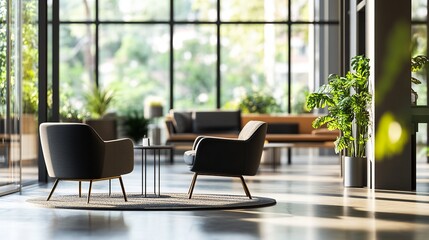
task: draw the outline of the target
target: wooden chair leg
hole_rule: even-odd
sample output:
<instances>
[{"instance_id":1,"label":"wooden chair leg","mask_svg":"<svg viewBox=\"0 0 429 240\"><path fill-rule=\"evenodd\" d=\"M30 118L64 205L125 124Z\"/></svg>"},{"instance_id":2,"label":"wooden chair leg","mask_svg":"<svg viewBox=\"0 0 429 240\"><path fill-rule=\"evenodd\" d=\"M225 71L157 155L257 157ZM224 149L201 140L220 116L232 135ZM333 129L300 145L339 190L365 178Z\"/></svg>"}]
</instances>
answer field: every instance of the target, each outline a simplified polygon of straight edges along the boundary
<instances>
[{"instance_id":1,"label":"wooden chair leg","mask_svg":"<svg viewBox=\"0 0 429 240\"><path fill-rule=\"evenodd\" d=\"M188 196L190 194L192 185L193 185L196 177L195 174L197 173L194 173L191 183L191 184L188 190Z\"/></svg>"},{"instance_id":2,"label":"wooden chair leg","mask_svg":"<svg viewBox=\"0 0 429 240\"><path fill-rule=\"evenodd\" d=\"M119 176L119 180L121 187L125 202L127 202L127 198L125 190L121 176Z\"/></svg>"},{"instance_id":3,"label":"wooden chair leg","mask_svg":"<svg viewBox=\"0 0 429 240\"><path fill-rule=\"evenodd\" d=\"M48 197L46 201L49 201L52 195L56 188L58 183L59 183L59 179L56 179L52 188Z\"/></svg>"},{"instance_id":4,"label":"wooden chair leg","mask_svg":"<svg viewBox=\"0 0 429 240\"><path fill-rule=\"evenodd\" d=\"M90 180L89 185L89 189L87 199L87 203L89 204L91 192L92 186L92 180Z\"/></svg>"},{"instance_id":5,"label":"wooden chair leg","mask_svg":"<svg viewBox=\"0 0 429 240\"><path fill-rule=\"evenodd\" d=\"M192 195L195 185L198 174L196 173L194 173L192 181L190 187L188 191L188 198L191 199Z\"/></svg>"},{"instance_id":6,"label":"wooden chair leg","mask_svg":"<svg viewBox=\"0 0 429 240\"><path fill-rule=\"evenodd\" d=\"M242 184L243 187L246 194L246 196L250 197L248 198L251 199L252 199L250 192L247 186L243 177L244 176L240 176L240 177Z\"/></svg>"},{"instance_id":7,"label":"wooden chair leg","mask_svg":"<svg viewBox=\"0 0 429 240\"><path fill-rule=\"evenodd\" d=\"M81 185L82 185L81 181L79 181L79 198L81 198Z\"/></svg>"}]
</instances>

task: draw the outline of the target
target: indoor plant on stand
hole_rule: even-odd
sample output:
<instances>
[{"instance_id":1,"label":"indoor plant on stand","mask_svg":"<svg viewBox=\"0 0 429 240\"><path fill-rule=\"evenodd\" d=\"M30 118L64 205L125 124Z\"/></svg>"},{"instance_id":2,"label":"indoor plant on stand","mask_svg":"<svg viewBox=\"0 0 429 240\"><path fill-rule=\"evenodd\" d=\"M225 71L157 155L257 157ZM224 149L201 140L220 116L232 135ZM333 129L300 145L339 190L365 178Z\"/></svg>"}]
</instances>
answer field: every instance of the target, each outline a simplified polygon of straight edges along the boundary
<instances>
[{"instance_id":1,"label":"indoor plant on stand","mask_svg":"<svg viewBox=\"0 0 429 240\"><path fill-rule=\"evenodd\" d=\"M429 61L429 58L423 55L419 55L412 58L411 59L411 71L412 73L416 73L420 71ZM416 91L411 88L411 105L417 105L417 103L418 95ZM421 84L421 81L416 78L412 76L411 78L411 82L414 84Z\"/></svg>"},{"instance_id":2,"label":"indoor plant on stand","mask_svg":"<svg viewBox=\"0 0 429 240\"><path fill-rule=\"evenodd\" d=\"M328 83L320 87L318 91L309 95L307 99L307 107L310 109L327 107L327 114L319 117L313 122L313 127L317 128L326 125L331 130L340 130L341 134L335 141L335 153L344 152L344 186L349 187L361 187L365 185L366 173L366 143L368 139L368 128L370 121L368 107L371 100L371 95L368 88L368 80L370 72L369 59L362 56L357 56L352 59L351 70L343 77L336 74L331 74L328 78Z\"/></svg>"},{"instance_id":3,"label":"indoor plant on stand","mask_svg":"<svg viewBox=\"0 0 429 240\"><path fill-rule=\"evenodd\" d=\"M123 123L124 127L125 136L129 137L133 140L134 144L135 145L142 144L142 141L143 137L147 136L148 132L148 130L149 120L145 118L143 113L140 111L135 109L133 110L129 110L126 115Z\"/></svg>"}]
</instances>

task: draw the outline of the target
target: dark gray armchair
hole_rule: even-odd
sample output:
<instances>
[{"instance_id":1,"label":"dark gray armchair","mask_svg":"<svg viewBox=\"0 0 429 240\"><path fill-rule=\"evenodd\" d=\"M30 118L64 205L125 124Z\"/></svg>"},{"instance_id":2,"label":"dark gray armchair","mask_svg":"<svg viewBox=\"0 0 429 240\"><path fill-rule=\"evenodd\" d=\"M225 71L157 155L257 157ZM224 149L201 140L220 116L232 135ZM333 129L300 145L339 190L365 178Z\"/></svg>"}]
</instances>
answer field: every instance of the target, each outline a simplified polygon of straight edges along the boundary
<instances>
[{"instance_id":1,"label":"dark gray armchair","mask_svg":"<svg viewBox=\"0 0 429 240\"><path fill-rule=\"evenodd\" d=\"M188 197L191 198L195 184L198 175L210 175L236 177L240 177L246 195L251 199L251 195L244 180L243 175L251 176L256 174L259 167L264 144L267 126L266 122L256 121L249 121L241 131L237 139L202 136L197 137L193 145L193 149L184 153L184 157L185 163L189 165L191 170L194 174L188 193Z\"/></svg>"},{"instance_id":2,"label":"dark gray armchair","mask_svg":"<svg viewBox=\"0 0 429 240\"><path fill-rule=\"evenodd\" d=\"M89 204L92 185L92 181L107 180L118 178L121 186L125 201L127 201L127 199L121 175L129 173L134 169L134 155L133 144L130 139L122 139L107 141L103 141L93 128L86 124L76 123L42 123L39 128L42 148L48 173L50 177L57 178L47 199L48 202L60 180L66 180L79 181L79 197L81 197L81 181L89 181L89 190L87 200Z\"/></svg>"}]
</instances>

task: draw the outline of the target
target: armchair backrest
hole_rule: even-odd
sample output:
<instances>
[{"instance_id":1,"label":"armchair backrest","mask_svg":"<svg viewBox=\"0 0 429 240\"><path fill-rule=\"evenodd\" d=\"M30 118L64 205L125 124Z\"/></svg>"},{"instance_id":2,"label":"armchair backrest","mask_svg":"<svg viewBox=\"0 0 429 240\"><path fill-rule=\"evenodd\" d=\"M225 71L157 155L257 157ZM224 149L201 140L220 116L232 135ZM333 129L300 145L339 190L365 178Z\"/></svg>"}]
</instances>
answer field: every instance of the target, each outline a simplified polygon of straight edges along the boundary
<instances>
[{"instance_id":1,"label":"armchair backrest","mask_svg":"<svg viewBox=\"0 0 429 240\"><path fill-rule=\"evenodd\" d=\"M246 158L245 171L244 169L246 175L255 175L259 167L264 145L267 128L267 123L260 121L249 121L243 128L240 133L238 139L246 141L246 150L245 155L246 153L245 160Z\"/></svg>"},{"instance_id":2,"label":"armchair backrest","mask_svg":"<svg viewBox=\"0 0 429 240\"><path fill-rule=\"evenodd\" d=\"M243 128L240 132L238 138L238 139L243 140L247 140L254 135L258 133L255 133L259 130L263 130L263 129L259 129L264 125L266 125L266 123L261 121L249 121ZM266 132L265 130L263 134L264 136ZM261 134L260 132L259 135ZM266 130L266 127L265 129Z\"/></svg>"},{"instance_id":3,"label":"armchair backrest","mask_svg":"<svg viewBox=\"0 0 429 240\"><path fill-rule=\"evenodd\" d=\"M48 173L50 177L78 179L96 178L102 175L104 152L104 142L96 132L91 127L86 124L76 123L42 123L39 128L42 148Z\"/></svg>"}]
</instances>

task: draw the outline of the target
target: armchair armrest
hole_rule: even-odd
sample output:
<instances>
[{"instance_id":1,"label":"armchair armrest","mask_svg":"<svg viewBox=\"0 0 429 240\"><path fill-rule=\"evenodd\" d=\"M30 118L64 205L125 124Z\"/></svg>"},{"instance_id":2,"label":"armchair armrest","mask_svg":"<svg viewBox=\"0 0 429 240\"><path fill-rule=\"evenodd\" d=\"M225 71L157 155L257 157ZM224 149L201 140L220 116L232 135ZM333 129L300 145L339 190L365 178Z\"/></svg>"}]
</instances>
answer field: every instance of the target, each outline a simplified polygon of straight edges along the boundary
<instances>
[{"instance_id":1,"label":"armchair armrest","mask_svg":"<svg viewBox=\"0 0 429 240\"><path fill-rule=\"evenodd\" d=\"M193 145L192 150L196 150L197 147L199 143L204 137L205 136L198 136L194 141Z\"/></svg>"},{"instance_id":2,"label":"armchair armrest","mask_svg":"<svg viewBox=\"0 0 429 240\"><path fill-rule=\"evenodd\" d=\"M202 136L198 136L195 140L193 144L192 150L196 150L197 147L201 140L205 138L216 139L233 140L238 140L235 138L230 138L220 137L208 136L200 135Z\"/></svg>"},{"instance_id":3,"label":"armchair armrest","mask_svg":"<svg viewBox=\"0 0 429 240\"><path fill-rule=\"evenodd\" d=\"M124 174L129 173L133 171L134 165L134 154L133 143L130 139L124 138L125 139L120 139L108 141L105 141L104 157L105 161L103 168L103 173L111 175L120 175Z\"/></svg>"}]
</instances>

